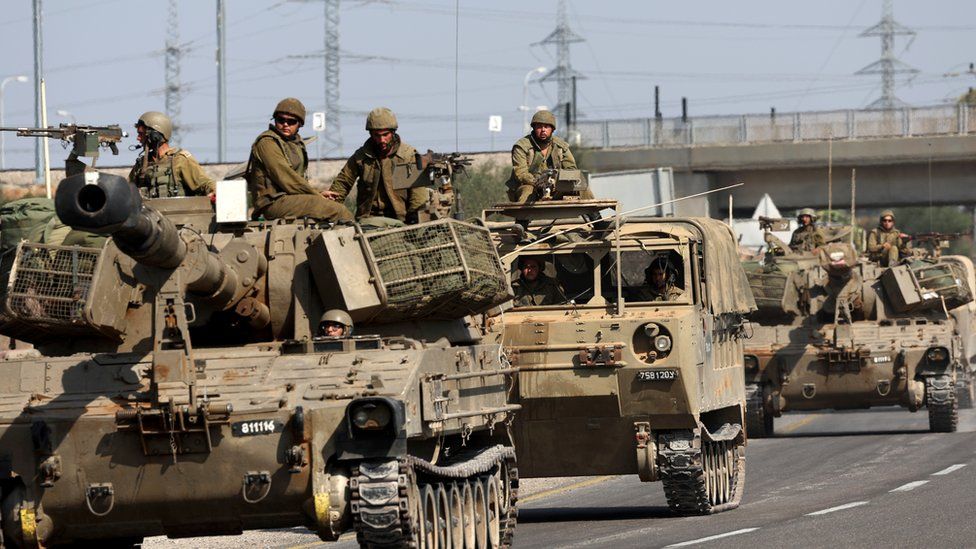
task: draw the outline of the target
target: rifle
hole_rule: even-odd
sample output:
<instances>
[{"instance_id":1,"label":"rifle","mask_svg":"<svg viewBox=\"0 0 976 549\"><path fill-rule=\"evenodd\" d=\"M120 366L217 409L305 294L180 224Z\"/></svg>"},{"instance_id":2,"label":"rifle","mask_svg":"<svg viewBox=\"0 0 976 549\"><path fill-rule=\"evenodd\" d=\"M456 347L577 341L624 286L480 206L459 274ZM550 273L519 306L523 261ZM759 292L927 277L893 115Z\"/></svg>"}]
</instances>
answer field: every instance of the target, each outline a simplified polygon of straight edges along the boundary
<instances>
[{"instance_id":1,"label":"rifle","mask_svg":"<svg viewBox=\"0 0 976 549\"><path fill-rule=\"evenodd\" d=\"M94 168L99 154L99 148L109 148L115 156L119 154L117 143L129 135L117 125L95 126L68 124L62 124L57 127L38 128L22 127L0 127L0 131L16 132L17 137L45 137L59 139L66 147L69 143L73 146L71 152L65 162L67 176L82 172L88 167L77 158L82 157L88 157L92 159L90 167Z\"/></svg>"}]
</instances>

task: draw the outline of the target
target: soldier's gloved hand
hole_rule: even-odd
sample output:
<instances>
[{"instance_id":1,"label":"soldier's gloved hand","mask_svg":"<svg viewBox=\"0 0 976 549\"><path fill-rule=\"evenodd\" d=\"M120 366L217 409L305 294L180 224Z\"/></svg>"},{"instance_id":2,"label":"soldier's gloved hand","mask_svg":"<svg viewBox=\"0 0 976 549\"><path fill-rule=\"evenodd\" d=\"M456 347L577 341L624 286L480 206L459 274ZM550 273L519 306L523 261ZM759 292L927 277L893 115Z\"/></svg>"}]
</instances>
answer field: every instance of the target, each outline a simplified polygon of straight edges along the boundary
<instances>
[{"instance_id":1,"label":"soldier's gloved hand","mask_svg":"<svg viewBox=\"0 0 976 549\"><path fill-rule=\"evenodd\" d=\"M321 191L321 195L326 198L331 200L340 201L340 197L339 194L330 190L323 190L325 191Z\"/></svg>"},{"instance_id":2,"label":"soldier's gloved hand","mask_svg":"<svg viewBox=\"0 0 976 549\"><path fill-rule=\"evenodd\" d=\"M887 250L891 248L891 244L886 242L882 246L884 250Z\"/></svg>"}]
</instances>

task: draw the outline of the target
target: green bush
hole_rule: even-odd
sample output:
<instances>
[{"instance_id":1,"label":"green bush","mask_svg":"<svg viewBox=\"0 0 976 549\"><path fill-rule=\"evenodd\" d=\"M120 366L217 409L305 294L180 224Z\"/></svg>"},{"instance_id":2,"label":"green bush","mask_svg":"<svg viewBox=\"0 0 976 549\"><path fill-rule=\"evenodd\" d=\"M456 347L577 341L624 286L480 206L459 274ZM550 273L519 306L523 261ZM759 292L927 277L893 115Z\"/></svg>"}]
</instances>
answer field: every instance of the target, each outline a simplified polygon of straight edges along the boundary
<instances>
[{"instance_id":1,"label":"green bush","mask_svg":"<svg viewBox=\"0 0 976 549\"><path fill-rule=\"evenodd\" d=\"M484 209L498 203L507 201L505 182L509 179L511 168L507 163L487 162L476 166L471 166L462 174L455 178L454 183L457 192L460 196L462 210L465 217L479 217Z\"/></svg>"}]
</instances>

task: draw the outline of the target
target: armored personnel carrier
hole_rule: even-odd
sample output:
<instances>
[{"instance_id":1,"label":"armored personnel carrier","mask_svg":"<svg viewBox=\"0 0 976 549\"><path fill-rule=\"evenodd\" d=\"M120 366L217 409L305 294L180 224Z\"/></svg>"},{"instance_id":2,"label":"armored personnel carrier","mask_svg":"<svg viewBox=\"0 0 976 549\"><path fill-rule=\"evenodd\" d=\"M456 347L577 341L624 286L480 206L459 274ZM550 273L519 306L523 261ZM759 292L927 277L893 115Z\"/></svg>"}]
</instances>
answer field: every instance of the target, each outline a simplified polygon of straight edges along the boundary
<instances>
[{"instance_id":1,"label":"armored personnel carrier","mask_svg":"<svg viewBox=\"0 0 976 549\"><path fill-rule=\"evenodd\" d=\"M132 546L150 535L177 537L242 533L246 529L306 526L328 541L352 528L363 547L475 547L511 545L516 516L517 470L506 423L518 406L508 400L512 369L497 344L485 338L477 315L510 299L511 290L486 228L449 219L371 232L358 225L327 227L307 220L218 222L206 196L143 202L135 188L121 178L86 170L61 181L56 198L58 217L72 227L112 236L103 248L20 243L13 255L1 306L0 333L33 343L36 349L0 361L0 546L13 548L67 545ZM320 336L319 319L328 309L340 309L355 322L339 336Z\"/></svg>"},{"instance_id":2,"label":"armored personnel carrier","mask_svg":"<svg viewBox=\"0 0 976 549\"><path fill-rule=\"evenodd\" d=\"M617 208L614 201L564 199L523 204L502 204L485 213L500 213L518 220L513 223L497 222L491 226L501 256L517 287L514 305L492 320L513 366L518 367L517 401L522 407L513 425L519 456L520 477L543 477L636 474L643 481L662 481L669 506L679 514L709 514L737 507L745 487L745 454L743 362L744 315L755 309L730 230L723 223L705 218L617 218L593 221L602 208ZM657 267L665 282L657 293L649 280Z\"/></svg>"},{"instance_id":3,"label":"armored personnel carrier","mask_svg":"<svg viewBox=\"0 0 976 549\"><path fill-rule=\"evenodd\" d=\"M973 296L959 261L917 257L888 268L859 257L851 244L833 241L816 252L783 255L767 254L764 263L747 265L748 278L759 309L752 317L753 335L746 343L746 384L749 401L747 420L749 436L760 437L772 435L775 421L784 411L863 408L898 405L914 412L926 406L932 432L956 431L958 402L955 385L960 376L968 375L968 361L954 311L965 311Z\"/></svg>"}]
</instances>

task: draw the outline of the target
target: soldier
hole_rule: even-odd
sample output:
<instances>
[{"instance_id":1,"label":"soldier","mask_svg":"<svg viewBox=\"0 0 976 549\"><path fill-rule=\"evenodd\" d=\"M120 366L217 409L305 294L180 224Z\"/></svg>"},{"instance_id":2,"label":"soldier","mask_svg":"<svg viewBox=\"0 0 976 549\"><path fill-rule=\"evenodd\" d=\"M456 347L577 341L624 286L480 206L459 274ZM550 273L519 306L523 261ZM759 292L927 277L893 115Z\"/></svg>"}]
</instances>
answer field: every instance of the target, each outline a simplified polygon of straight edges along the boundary
<instances>
[{"instance_id":1,"label":"soldier","mask_svg":"<svg viewBox=\"0 0 976 549\"><path fill-rule=\"evenodd\" d=\"M645 286L638 290L635 301L676 301L682 296L683 291L675 285L676 270L666 257L656 257L645 270Z\"/></svg>"},{"instance_id":2,"label":"soldier","mask_svg":"<svg viewBox=\"0 0 976 549\"><path fill-rule=\"evenodd\" d=\"M353 218L343 205L330 200L312 188L306 177L308 158L305 144L298 132L304 121L306 112L303 104L296 98L285 98L278 103L273 113L273 123L257 137L252 146L246 175L254 209L253 216L273 219L291 217L298 218L305 217L329 221L347 221Z\"/></svg>"},{"instance_id":3,"label":"soldier","mask_svg":"<svg viewBox=\"0 0 976 549\"><path fill-rule=\"evenodd\" d=\"M395 115L389 108L379 107L372 110L367 116L366 129L369 133L369 138L348 160L324 195L338 201L344 201L353 186L357 186L356 218L375 216L390 218L409 223L417 223L419 210L428 204L429 192L426 187L409 187L410 182L420 174L416 164L416 150L397 135L398 123Z\"/></svg>"},{"instance_id":4,"label":"soldier","mask_svg":"<svg viewBox=\"0 0 976 549\"><path fill-rule=\"evenodd\" d=\"M879 262L881 266L887 267L895 265L901 257L907 257L911 253L907 237L894 226L894 213L890 210L884 210L879 217L879 226L870 231L867 241L867 250L870 260Z\"/></svg>"},{"instance_id":5,"label":"soldier","mask_svg":"<svg viewBox=\"0 0 976 549\"><path fill-rule=\"evenodd\" d=\"M519 258L518 266L520 271L520 277L512 284L515 295L514 303L516 307L551 305L561 304L567 301L564 292L557 281L543 273L544 263L538 256L524 256Z\"/></svg>"},{"instance_id":6,"label":"soldier","mask_svg":"<svg viewBox=\"0 0 976 549\"><path fill-rule=\"evenodd\" d=\"M197 161L184 149L171 147L169 142L172 132L172 123L169 117L160 112L150 111L141 115L136 124L137 139L143 149L129 173L128 180L137 186L144 198L176 197L192 195L207 195L214 192L215 182L206 175Z\"/></svg>"},{"instance_id":7,"label":"soldier","mask_svg":"<svg viewBox=\"0 0 976 549\"><path fill-rule=\"evenodd\" d=\"M535 184L540 174L549 169L578 169L576 162L567 142L553 134L556 127L556 118L549 110L539 110L532 118L531 123L532 131L527 135L516 142L512 149L512 173L507 183L509 201L525 203L534 198L536 188ZM586 190L579 195L584 199L594 199L592 191Z\"/></svg>"},{"instance_id":8,"label":"soldier","mask_svg":"<svg viewBox=\"0 0 976 549\"><path fill-rule=\"evenodd\" d=\"M347 337L352 335L353 327L353 322L351 317L348 312L340 309L334 309L324 312L320 319L319 328L319 335L327 337Z\"/></svg>"},{"instance_id":9,"label":"soldier","mask_svg":"<svg viewBox=\"0 0 976 549\"><path fill-rule=\"evenodd\" d=\"M793 252L806 252L815 250L825 245L825 240L821 231L816 226L816 221L817 217L813 209L809 208L803 208L798 212L797 219L800 226L793 232L789 246Z\"/></svg>"}]
</instances>

